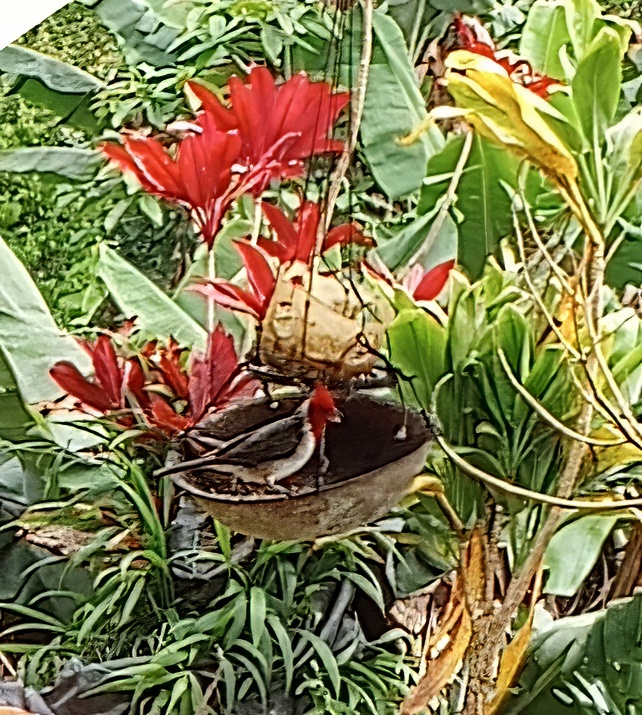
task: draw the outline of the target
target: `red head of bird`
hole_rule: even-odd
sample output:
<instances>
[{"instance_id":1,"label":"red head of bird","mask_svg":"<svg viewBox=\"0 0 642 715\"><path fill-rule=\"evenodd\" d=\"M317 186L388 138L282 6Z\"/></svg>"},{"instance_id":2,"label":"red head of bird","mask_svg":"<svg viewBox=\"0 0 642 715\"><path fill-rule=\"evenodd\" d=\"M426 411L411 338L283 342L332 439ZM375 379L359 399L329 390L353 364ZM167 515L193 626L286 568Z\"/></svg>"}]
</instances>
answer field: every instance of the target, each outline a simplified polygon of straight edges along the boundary
<instances>
[{"instance_id":1,"label":"red head of bird","mask_svg":"<svg viewBox=\"0 0 642 715\"><path fill-rule=\"evenodd\" d=\"M323 432L328 421L338 421L339 415L330 391L321 383L317 383L314 388L312 395L308 400L308 419L310 423L313 434L317 442L321 439Z\"/></svg>"}]
</instances>

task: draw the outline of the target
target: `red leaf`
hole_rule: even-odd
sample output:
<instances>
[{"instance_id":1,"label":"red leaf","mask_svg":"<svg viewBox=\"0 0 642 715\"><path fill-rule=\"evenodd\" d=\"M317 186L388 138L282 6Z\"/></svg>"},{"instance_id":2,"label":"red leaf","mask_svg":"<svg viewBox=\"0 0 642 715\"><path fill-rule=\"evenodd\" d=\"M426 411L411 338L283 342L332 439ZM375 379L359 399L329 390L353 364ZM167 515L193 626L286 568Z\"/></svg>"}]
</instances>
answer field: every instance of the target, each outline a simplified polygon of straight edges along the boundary
<instances>
[{"instance_id":1,"label":"red leaf","mask_svg":"<svg viewBox=\"0 0 642 715\"><path fill-rule=\"evenodd\" d=\"M129 359L125 366L124 382L127 390L135 399L140 407L144 409L149 406L150 399L149 395L145 389L145 375L141 366L137 359Z\"/></svg>"},{"instance_id":2,"label":"red leaf","mask_svg":"<svg viewBox=\"0 0 642 715\"><path fill-rule=\"evenodd\" d=\"M118 362L115 350L110 338L104 335L100 335L97 339L92 352L93 364L97 382L102 386L111 404L118 405L122 402L122 392L123 374Z\"/></svg>"},{"instance_id":3,"label":"red leaf","mask_svg":"<svg viewBox=\"0 0 642 715\"><path fill-rule=\"evenodd\" d=\"M337 226L329 231L324 243L324 250L328 250L335 245L345 246L351 243L371 247L375 245L373 239L364 235L358 225L353 223Z\"/></svg>"},{"instance_id":4,"label":"red leaf","mask_svg":"<svg viewBox=\"0 0 642 715\"><path fill-rule=\"evenodd\" d=\"M449 274L455 264L455 260L450 260L435 267L426 273L412 293L415 300L420 300L425 301L434 300L442 291L448 279Z\"/></svg>"},{"instance_id":5,"label":"red leaf","mask_svg":"<svg viewBox=\"0 0 642 715\"><path fill-rule=\"evenodd\" d=\"M238 125L234 113L222 104L216 96L200 83L191 80L187 85L201 103L204 114L211 118L219 129L223 131L229 131L237 128Z\"/></svg>"},{"instance_id":6,"label":"red leaf","mask_svg":"<svg viewBox=\"0 0 642 715\"><path fill-rule=\"evenodd\" d=\"M190 287L188 290L199 293L213 300L218 304L226 308L249 314L257 320L262 320L265 316L265 312L258 298L252 293L228 281L221 279L216 279L205 284L198 284Z\"/></svg>"},{"instance_id":7,"label":"red leaf","mask_svg":"<svg viewBox=\"0 0 642 715\"><path fill-rule=\"evenodd\" d=\"M249 283L253 293L256 297L263 313L267 308L275 289L276 283L276 278L265 253L260 249L245 241L237 240L235 245L243 260L246 270Z\"/></svg>"},{"instance_id":8,"label":"red leaf","mask_svg":"<svg viewBox=\"0 0 642 715\"><path fill-rule=\"evenodd\" d=\"M170 387L176 396L182 399L187 399L189 388L189 381L180 364L180 352L175 345L170 344L167 348L161 351L159 361L159 367L161 371L164 382Z\"/></svg>"},{"instance_id":9,"label":"red leaf","mask_svg":"<svg viewBox=\"0 0 642 715\"><path fill-rule=\"evenodd\" d=\"M157 395L153 395L153 403L149 415L152 423L164 431L171 433L184 430L191 426L191 421L185 417L177 413L170 405Z\"/></svg>"},{"instance_id":10,"label":"red leaf","mask_svg":"<svg viewBox=\"0 0 642 715\"><path fill-rule=\"evenodd\" d=\"M265 215L277 236L277 241L271 240L259 239L258 244L266 253L278 259L281 264L293 261L297 252L298 239L297 230L295 226L285 215L281 210L270 204L262 203L262 209Z\"/></svg>"},{"instance_id":11,"label":"red leaf","mask_svg":"<svg viewBox=\"0 0 642 715\"><path fill-rule=\"evenodd\" d=\"M51 369L50 374L53 380L68 394L73 396L87 406L104 413L119 407L119 404L113 406L102 387L87 380L72 363L65 361L57 362Z\"/></svg>"},{"instance_id":12,"label":"red leaf","mask_svg":"<svg viewBox=\"0 0 642 715\"><path fill-rule=\"evenodd\" d=\"M194 359L191 366L190 373L189 393L190 399L190 415L193 423L198 422L210 407L219 406L221 399L231 387L233 381L240 369L232 338L218 325L209 337L207 350L205 354Z\"/></svg>"},{"instance_id":13,"label":"red leaf","mask_svg":"<svg viewBox=\"0 0 642 715\"><path fill-rule=\"evenodd\" d=\"M302 204L299 210L297 218L297 228L298 238L296 259L306 264L310 262L315 252L318 231L321 218L321 209L319 205L311 201L307 201Z\"/></svg>"}]
</instances>

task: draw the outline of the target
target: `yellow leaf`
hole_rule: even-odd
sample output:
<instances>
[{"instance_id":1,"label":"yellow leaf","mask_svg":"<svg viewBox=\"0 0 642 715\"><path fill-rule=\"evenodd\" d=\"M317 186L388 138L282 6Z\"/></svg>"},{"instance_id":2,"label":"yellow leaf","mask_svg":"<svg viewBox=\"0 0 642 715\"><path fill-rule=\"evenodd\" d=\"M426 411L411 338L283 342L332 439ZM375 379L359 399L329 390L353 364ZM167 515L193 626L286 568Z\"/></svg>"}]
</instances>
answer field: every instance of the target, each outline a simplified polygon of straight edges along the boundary
<instances>
[{"instance_id":1,"label":"yellow leaf","mask_svg":"<svg viewBox=\"0 0 642 715\"><path fill-rule=\"evenodd\" d=\"M460 49L450 54L445 62L450 70L447 77L448 89L458 106L471 112L465 117L482 135L527 159L555 181L564 185L574 181L579 173L574 158L557 135L545 120L545 114L564 122L564 117L539 96L512 81L501 66L489 59Z\"/></svg>"},{"instance_id":2,"label":"yellow leaf","mask_svg":"<svg viewBox=\"0 0 642 715\"><path fill-rule=\"evenodd\" d=\"M500 663L500 667L495 689L495 695L488 709L488 715L494 715L500 708L521 671L524 658L532 636L532 623L533 611L532 609L528 621L522 626L513 639L503 652Z\"/></svg>"}]
</instances>

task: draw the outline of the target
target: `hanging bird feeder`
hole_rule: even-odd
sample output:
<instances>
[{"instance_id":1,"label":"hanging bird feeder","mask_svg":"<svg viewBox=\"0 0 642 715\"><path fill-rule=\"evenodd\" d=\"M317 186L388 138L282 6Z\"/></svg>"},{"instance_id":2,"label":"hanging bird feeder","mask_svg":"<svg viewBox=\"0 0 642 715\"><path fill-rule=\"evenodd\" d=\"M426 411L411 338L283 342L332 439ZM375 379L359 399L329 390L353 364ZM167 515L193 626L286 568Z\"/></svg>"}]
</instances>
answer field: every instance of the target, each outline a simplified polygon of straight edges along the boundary
<instances>
[{"instance_id":1,"label":"hanging bird feeder","mask_svg":"<svg viewBox=\"0 0 642 715\"><path fill-rule=\"evenodd\" d=\"M324 535L344 533L383 516L409 492L414 478L423 468L433 434L423 416L394 404L384 403L362 395L354 395L336 402L342 421L327 425L323 450L297 473L279 484L278 492L271 487L258 488L254 485L233 484L228 476L217 475L215 471L206 467L175 473L173 479L178 486L191 494L202 508L233 530L250 536L275 540L313 539ZM275 405L266 400L256 400L232 407L213 416L204 427L214 440L228 440L272 420L292 414L300 403L300 399L285 399ZM185 439L180 459L189 460L193 457L189 439Z\"/></svg>"}]
</instances>

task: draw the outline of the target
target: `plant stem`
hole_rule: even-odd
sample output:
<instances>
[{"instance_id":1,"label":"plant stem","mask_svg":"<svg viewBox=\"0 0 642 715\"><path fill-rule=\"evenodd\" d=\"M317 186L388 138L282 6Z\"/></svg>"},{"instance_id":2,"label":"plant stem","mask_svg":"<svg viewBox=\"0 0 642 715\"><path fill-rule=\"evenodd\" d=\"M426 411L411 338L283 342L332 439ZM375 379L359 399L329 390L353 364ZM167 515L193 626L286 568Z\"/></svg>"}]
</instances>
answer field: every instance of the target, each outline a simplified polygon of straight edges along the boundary
<instances>
[{"instance_id":1,"label":"plant stem","mask_svg":"<svg viewBox=\"0 0 642 715\"><path fill-rule=\"evenodd\" d=\"M216 322L216 305L213 298L209 296L207 304L207 328L210 335L214 330ZM214 249L213 245L208 254L208 279L212 281L216 276Z\"/></svg>"}]
</instances>

